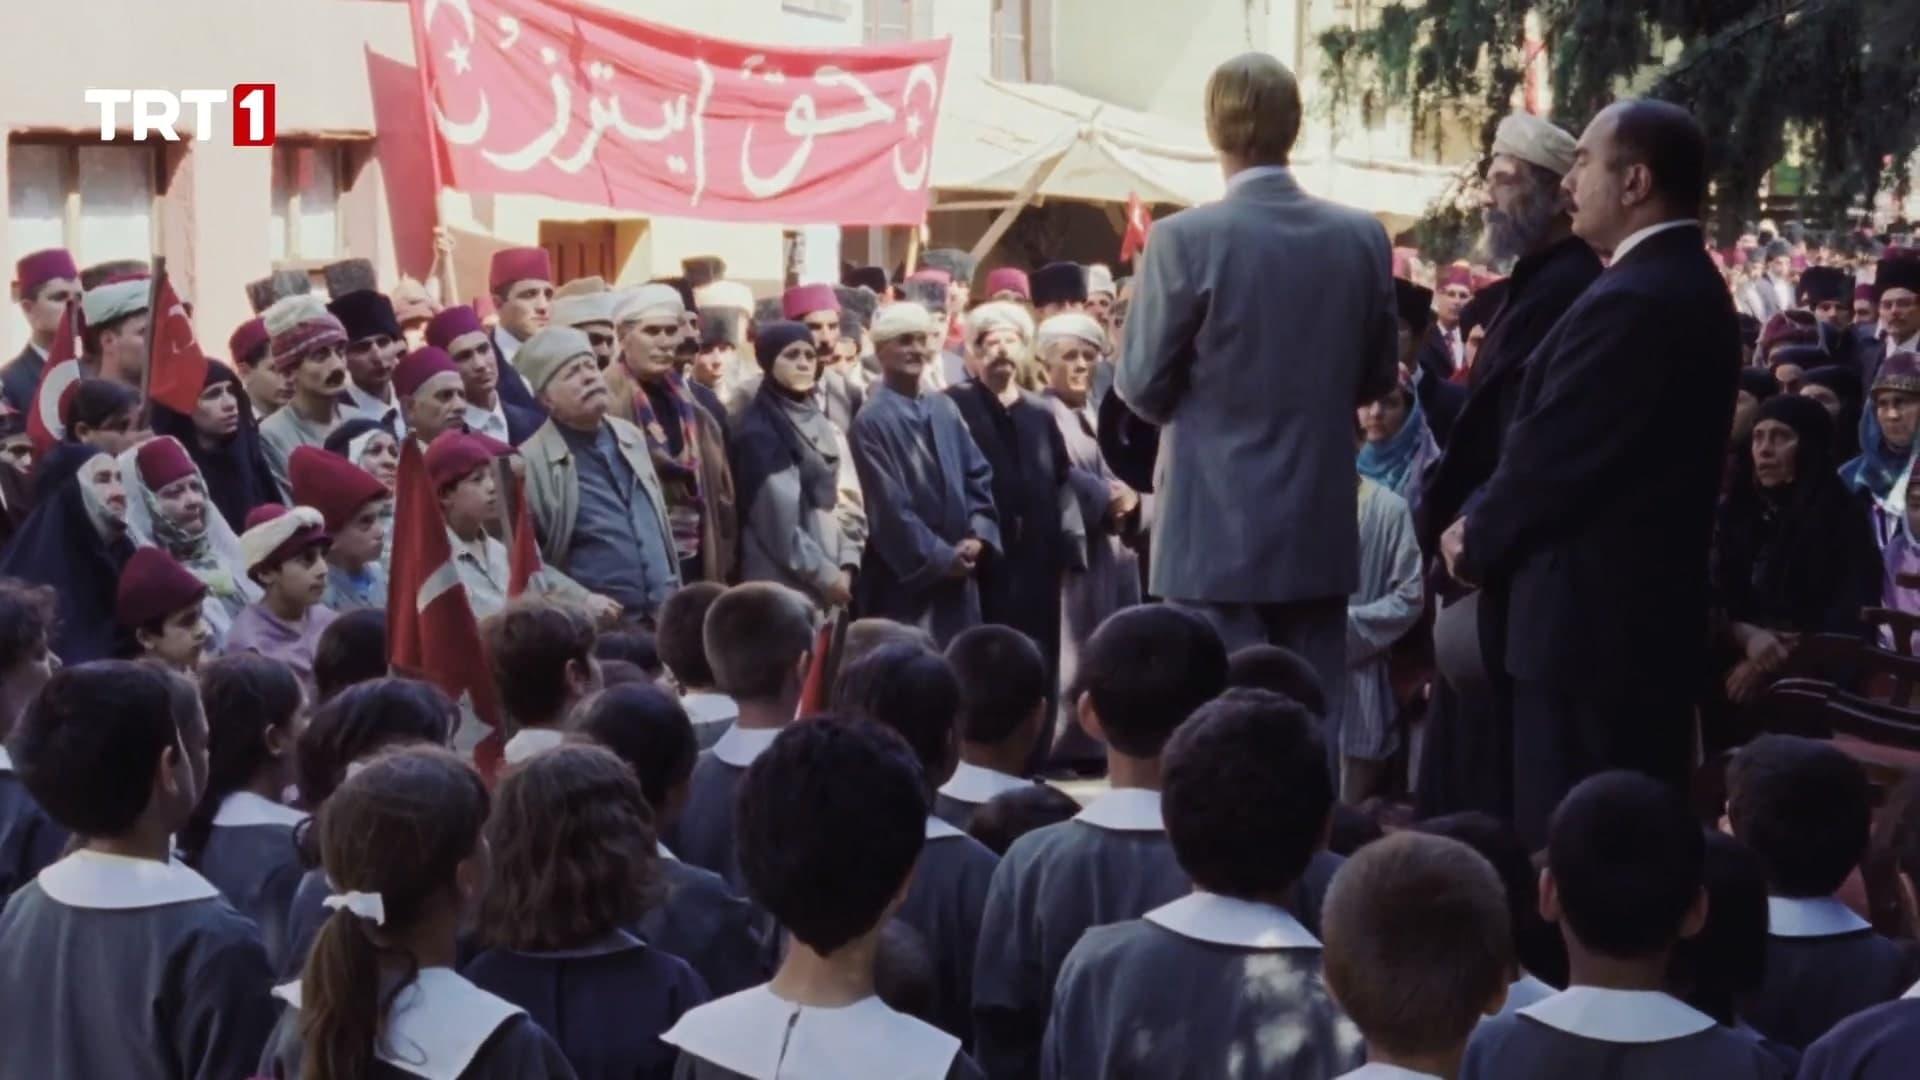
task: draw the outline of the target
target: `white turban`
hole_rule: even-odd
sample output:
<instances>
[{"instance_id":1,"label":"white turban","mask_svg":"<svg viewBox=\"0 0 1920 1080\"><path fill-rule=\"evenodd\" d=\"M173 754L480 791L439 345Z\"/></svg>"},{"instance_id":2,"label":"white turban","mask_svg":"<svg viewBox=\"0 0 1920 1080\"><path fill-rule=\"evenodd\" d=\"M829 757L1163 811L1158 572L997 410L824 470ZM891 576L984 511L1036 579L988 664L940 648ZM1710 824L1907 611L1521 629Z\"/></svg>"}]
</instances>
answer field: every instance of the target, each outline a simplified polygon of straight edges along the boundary
<instances>
[{"instance_id":1,"label":"white turban","mask_svg":"<svg viewBox=\"0 0 1920 1080\"><path fill-rule=\"evenodd\" d=\"M723 280L708 283L695 289L696 304L701 308L716 307L727 307L751 312L756 304L752 291L742 283Z\"/></svg>"},{"instance_id":2,"label":"white turban","mask_svg":"<svg viewBox=\"0 0 1920 1080\"><path fill-rule=\"evenodd\" d=\"M913 302L900 302L881 307L869 329L873 342L877 346L902 336L917 333L933 333L933 318L925 307Z\"/></svg>"},{"instance_id":3,"label":"white turban","mask_svg":"<svg viewBox=\"0 0 1920 1080\"><path fill-rule=\"evenodd\" d=\"M1089 295L1105 294L1111 297L1117 294L1116 283L1111 269L1104 265L1095 263L1086 267L1087 291Z\"/></svg>"},{"instance_id":4,"label":"white turban","mask_svg":"<svg viewBox=\"0 0 1920 1080\"><path fill-rule=\"evenodd\" d=\"M1577 140L1566 131L1541 118L1525 112L1516 112L1504 118L1498 126L1492 154L1510 156L1535 165L1562 177L1572 168Z\"/></svg>"},{"instance_id":5,"label":"white turban","mask_svg":"<svg viewBox=\"0 0 1920 1080\"><path fill-rule=\"evenodd\" d=\"M577 327L589 323L613 323L614 308L618 295L610 291L580 293L567 296L556 296L552 303L550 322L554 325Z\"/></svg>"},{"instance_id":6,"label":"white turban","mask_svg":"<svg viewBox=\"0 0 1920 1080\"><path fill-rule=\"evenodd\" d=\"M1038 327L1038 347L1043 353L1054 343L1073 340L1083 341L1102 351L1107 348L1107 335L1099 322L1091 316L1080 312L1067 312L1050 317Z\"/></svg>"},{"instance_id":7,"label":"white turban","mask_svg":"<svg viewBox=\"0 0 1920 1080\"><path fill-rule=\"evenodd\" d=\"M1024 305L1006 301L992 301L974 308L966 317L965 329L966 341L969 346L977 346L982 336L996 329L1011 329L1018 333L1023 342L1030 345L1034 339L1035 328L1032 316Z\"/></svg>"},{"instance_id":8,"label":"white turban","mask_svg":"<svg viewBox=\"0 0 1920 1080\"><path fill-rule=\"evenodd\" d=\"M669 285L655 283L641 286L625 296L617 305L615 312L615 323L622 325L651 316L663 316L682 317L686 312L684 302L678 290Z\"/></svg>"},{"instance_id":9,"label":"white turban","mask_svg":"<svg viewBox=\"0 0 1920 1080\"><path fill-rule=\"evenodd\" d=\"M131 280L99 285L83 294L81 304L83 317L89 326L98 327L119 318L147 310L152 282L145 277Z\"/></svg>"}]
</instances>

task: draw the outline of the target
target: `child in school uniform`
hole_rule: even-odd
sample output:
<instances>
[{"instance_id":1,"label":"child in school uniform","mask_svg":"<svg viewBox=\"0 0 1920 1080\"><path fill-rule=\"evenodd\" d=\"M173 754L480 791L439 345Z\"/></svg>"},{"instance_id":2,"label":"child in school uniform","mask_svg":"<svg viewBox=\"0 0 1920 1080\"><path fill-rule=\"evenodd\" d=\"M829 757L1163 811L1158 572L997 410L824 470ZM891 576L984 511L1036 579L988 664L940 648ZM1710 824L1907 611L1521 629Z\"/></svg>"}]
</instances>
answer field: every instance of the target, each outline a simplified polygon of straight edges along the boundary
<instances>
[{"instance_id":1,"label":"child in school uniform","mask_svg":"<svg viewBox=\"0 0 1920 1080\"><path fill-rule=\"evenodd\" d=\"M1081 805L1064 792L1045 783L1031 783L1019 788L1000 793L973 810L967 829L968 834L1002 858L1019 838L1039 829L1068 821L1080 812Z\"/></svg>"},{"instance_id":2,"label":"child in school uniform","mask_svg":"<svg viewBox=\"0 0 1920 1080\"><path fill-rule=\"evenodd\" d=\"M706 985L683 959L648 944L629 929L640 917L655 887L657 858L647 807L636 778L623 762L604 748L585 744L559 747L531 758L501 781L486 831L493 872L479 911L479 937L488 947L464 966L463 973L474 984L522 1008L556 1042L582 1080L671 1080L677 1054L657 1037L690 1008L709 1000Z\"/></svg>"},{"instance_id":3,"label":"child in school uniform","mask_svg":"<svg viewBox=\"0 0 1920 1080\"><path fill-rule=\"evenodd\" d=\"M209 627L202 608L209 586L159 547L138 547L121 570L116 592L115 621L120 640L119 654L126 659L151 661L184 676L194 677L210 639Z\"/></svg>"},{"instance_id":4,"label":"child in school uniform","mask_svg":"<svg viewBox=\"0 0 1920 1080\"><path fill-rule=\"evenodd\" d=\"M959 762L937 794L935 814L963 831L979 807L1000 793L1031 786L1034 782L1024 778L1048 717L1048 674L1045 660L1032 639L1008 626L986 625L967 629L951 641L945 655L960 685Z\"/></svg>"},{"instance_id":5,"label":"child in school uniform","mask_svg":"<svg viewBox=\"0 0 1920 1080\"><path fill-rule=\"evenodd\" d=\"M1454 1080L1475 1024L1500 1009L1514 963L1506 893L1493 867L1466 844L1440 836L1403 831L1364 847L1343 865L1330 889L1325 941L1325 977L1328 988L1365 1037L1368 1063L1341 1080Z\"/></svg>"},{"instance_id":6,"label":"child in school uniform","mask_svg":"<svg viewBox=\"0 0 1920 1080\"><path fill-rule=\"evenodd\" d=\"M1669 992L1774 1055L1789 1072L1798 1066L1801 1051L1764 1036L1742 1020L1738 1002L1761 986L1766 970L1769 911L1766 869L1759 857L1741 841L1723 832L1707 832L1703 877L1708 903L1707 917L1700 933L1677 944L1669 970Z\"/></svg>"},{"instance_id":7,"label":"child in school uniform","mask_svg":"<svg viewBox=\"0 0 1920 1080\"><path fill-rule=\"evenodd\" d=\"M348 688L312 715L296 746L296 772L301 804L315 814L351 774L384 749L419 745L446 747L460 720L458 710L445 694L429 683L387 677ZM277 973L282 980L298 977L328 911L323 902L333 891L319 862L319 853L310 827L302 836L303 860L308 869L297 887L287 918L286 951Z\"/></svg>"},{"instance_id":8,"label":"child in school uniform","mask_svg":"<svg viewBox=\"0 0 1920 1080\"><path fill-rule=\"evenodd\" d=\"M1500 1015L1510 1014L1555 994L1566 979L1566 955L1559 931L1540 916L1538 885L1539 873L1523 843L1509 824L1483 812L1469 811L1427 819L1414 826L1418 831L1458 841L1473 849L1493 867L1505 890L1513 945L1514 966Z\"/></svg>"},{"instance_id":9,"label":"child in school uniform","mask_svg":"<svg viewBox=\"0 0 1920 1080\"><path fill-rule=\"evenodd\" d=\"M894 733L871 723L820 715L783 729L747 770L739 786L739 858L751 897L776 919L791 941L772 981L691 1010L662 1038L682 1051L678 1080L772 1080L776 1077L853 1077L895 1080L971 1080L981 1076L954 1036L889 1008L875 993L875 960L886 921L903 904L925 838L926 782L911 751Z\"/></svg>"},{"instance_id":10,"label":"child in school uniform","mask_svg":"<svg viewBox=\"0 0 1920 1080\"><path fill-rule=\"evenodd\" d=\"M666 842L681 859L721 875L735 889L743 888L734 849L734 794L747 769L795 717L814 645L814 614L810 602L797 591L765 581L733 586L712 603L704 623L704 645L720 690L735 699L740 709L738 720L694 764L687 804Z\"/></svg>"},{"instance_id":11,"label":"child in school uniform","mask_svg":"<svg viewBox=\"0 0 1920 1080\"><path fill-rule=\"evenodd\" d=\"M657 843L660 896L639 919L636 930L647 943L688 961L715 996L722 996L762 983L771 975L776 958L772 930L765 916L713 872L681 861L663 844ZM691 774L699 752L694 731L680 700L662 687L647 683L611 687L580 704L570 721L570 730L614 752L634 774L651 811L655 835L670 829L686 803Z\"/></svg>"},{"instance_id":12,"label":"child in school uniform","mask_svg":"<svg viewBox=\"0 0 1920 1080\"><path fill-rule=\"evenodd\" d=\"M1615 770L1588 778L1570 792L1552 817L1547 867L1542 876L1542 914L1559 924L1569 955L1570 987L1544 1000L1479 1026L1469 1043L1461 1080L1508 1080L1515 1077L1549 1077L1553 1080L1703 1080L1784 1080L1786 1068L1763 1048L1666 992L1675 942L1698 934L1706 918L1707 897L1703 885L1705 838L1684 801L1666 785L1642 774Z\"/></svg>"},{"instance_id":13,"label":"child in school uniform","mask_svg":"<svg viewBox=\"0 0 1920 1080\"><path fill-rule=\"evenodd\" d=\"M958 756L954 720L960 706L961 690L946 659L911 645L884 645L841 672L833 693L837 710L855 718L874 721L897 732L914 751L927 783L926 843L899 919L918 932L932 961L934 981L933 1022L966 1043L970 1041L972 976L985 900L998 857L961 830L931 813L937 785L952 774Z\"/></svg>"},{"instance_id":14,"label":"child in school uniform","mask_svg":"<svg viewBox=\"0 0 1920 1080\"><path fill-rule=\"evenodd\" d=\"M1839 1023L1805 1051L1798 1075L1803 1080L1907 1080L1914 1075L1916 1062L1920 1062L1920 980L1895 1000L1871 1007ZM1889 796L1876 832L1876 867L1888 873L1887 888L1902 909L1909 926L1917 908L1915 898L1920 895L1920 780L1910 776Z\"/></svg>"},{"instance_id":15,"label":"child in school uniform","mask_svg":"<svg viewBox=\"0 0 1920 1080\"><path fill-rule=\"evenodd\" d=\"M1012 845L994 873L982 921L973 992L975 1052L987 1074L996 1078L1035 1076L1056 979L1063 961L1087 928L1137 918L1190 892L1191 882L1169 842L1162 817L1161 754L1168 738L1193 712L1223 690L1228 658L1218 634L1201 618L1167 606L1137 606L1111 615L1091 636L1082 651L1074 698L1079 724L1106 749L1110 790L1090 802L1073 820L1027 834Z\"/></svg>"},{"instance_id":16,"label":"child in school uniform","mask_svg":"<svg viewBox=\"0 0 1920 1080\"><path fill-rule=\"evenodd\" d=\"M318 812L314 830L327 877L335 889L326 902L328 912L300 981L274 988L273 995L286 1003L258 1070L274 1080L362 1077L378 1080L411 1076L457 1080L540 1080L575 1077L559 1047L521 1008L479 987L455 971L460 930L477 908L488 880L488 853L481 834L488 815L488 795L477 773L444 749L415 748L386 753L346 780Z\"/></svg>"},{"instance_id":17,"label":"child in school uniform","mask_svg":"<svg viewBox=\"0 0 1920 1080\"><path fill-rule=\"evenodd\" d=\"M502 706L515 729L502 750L508 766L520 765L537 754L559 746L566 736L562 725L573 706L599 689L599 666L593 655L597 631L588 616L579 608L524 596L483 621L480 628L487 658Z\"/></svg>"},{"instance_id":18,"label":"child in school uniform","mask_svg":"<svg viewBox=\"0 0 1920 1080\"><path fill-rule=\"evenodd\" d=\"M67 831L53 821L21 781L4 744L32 700L49 679L54 664L48 643L48 632L58 605L51 589L0 578L0 904L60 856L68 840Z\"/></svg>"},{"instance_id":19,"label":"child in school uniform","mask_svg":"<svg viewBox=\"0 0 1920 1080\"><path fill-rule=\"evenodd\" d=\"M1764 735L1738 750L1727 769L1728 822L1734 835L1749 845L1767 867L1769 887L1765 982L1741 1002L1742 1016L1760 1033L1802 1051L1844 1018L1879 1003L1895 999L1920 976L1911 953L1873 931L1870 925L1834 895L1867 852L1871 827L1871 788L1860 765L1830 743L1786 735Z\"/></svg>"},{"instance_id":20,"label":"child in school uniform","mask_svg":"<svg viewBox=\"0 0 1920 1080\"><path fill-rule=\"evenodd\" d=\"M18 890L0 915L0 986L6 987L6 1007L0 1010L0 1058L7 1075L25 1077L112 1077L116 1080L222 1080L249 1075L272 1025L271 972L254 928L203 876L171 858L171 837L187 823L207 773L206 724L191 683L153 665L102 661L63 670L49 680L14 732L8 748L23 784L53 818L73 834L79 846Z\"/></svg>"},{"instance_id":21,"label":"child in school uniform","mask_svg":"<svg viewBox=\"0 0 1920 1080\"><path fill-rule=\"evenodd\" d=\"M230 628L225 646L226 653L253 652L287 663L310 696L314 694L312 667L319 638L336 614L322 603L329 573L324 557L331 541L320 512L300 505L289 510L274 503L256 508L247 518L247 529L240 539L247 575L265 592L261 599L243 608Z\"/></svg>"},{"instance_id":22,"label":"child in school uniform","mask_svg":"<svg viewBox=\"0 0 1920 1080\"><path fill-rule=\"evenodd\" d=\"M278 971L286 964L286 920L304 869L294 831L308 816L280 802L293 779L292 758L304 696L291 670L279 662L250 653L214 659L201 676L200 692L209 730L209 770L205 794L176 841L185 861L212 882L235 908L255 922L270 962Z\"/></svg>"},{"instance_id":23,"label":"child in school uniform","mask_svg":"<svg viewBox=\"0 0 1920 1080\"><path fill-rule=\"evenodd\" d=\"M717 690L714 672L705 652L704 625L707 612L726 589L716 582L691 582L670 595L659 612L655 642L659 656L679 690L681 703L692 724L700 750L710 749L739 715L739 705L729 696Z\"/></svg>"},{"instance_id":24,"label":"child in school uniform","mask_svg":"<svg viewBox=\"0 0 1920 1080\"><path fill-rule=\"evenodd\" d=\"M1326 1078L1361 1062L1361 1040L1320 985L1321 944L1283 905L1325 834L1335 796L1317 723L1298 702L1262 690L1230 691L1197 711L1170 739L1163 754L1162 814L1172 847L1194 890L1133 920L1087 929L1060 968L1039 1071L1047 1080L1116 1079L1195 1080L1232 1074L1234 1061L1259 1061L1259 1075L1276 1080ZM1284 1044L1268 1033L1288 1031Z\"/></svg>"}]
</instances>

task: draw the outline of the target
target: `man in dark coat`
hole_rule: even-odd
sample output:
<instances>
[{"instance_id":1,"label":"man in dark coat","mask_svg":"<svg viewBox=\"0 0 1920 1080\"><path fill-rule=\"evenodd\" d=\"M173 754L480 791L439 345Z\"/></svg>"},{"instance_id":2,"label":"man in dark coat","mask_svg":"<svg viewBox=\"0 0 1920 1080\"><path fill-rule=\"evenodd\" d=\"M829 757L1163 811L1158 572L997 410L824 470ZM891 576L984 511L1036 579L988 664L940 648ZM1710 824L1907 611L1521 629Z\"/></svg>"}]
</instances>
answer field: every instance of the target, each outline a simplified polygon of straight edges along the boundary
<instances>
[{"instance_id":1,"label":"man in dark coat","mask_svg":"<svg viewBox=\"0 0 1920 1080\"><path fill-rule=\"evenodd\" d=\"M0 371L0 396L9 408L24 413L30 408L62 317L70 303L79 301L81 293L78 268L71 254L66 249L54 248L28 254L16 263L14 294L28 325L30 337L20 353Z\"/></svg>"},{"instance_id":2,"label":"man in dark coat","mask_svg":"<svg viewBox=\"0 0 1920 1080\"><path fill-rule=\"evenodd\" d=\"M1524 840L1544 844L1549 816L1565 793L1587 775L1610 769L1635 768L1676 786L1686 783L1694 742L1694 687L1706 656L1708 597L1705 570L1741 351L1731 297L1707 254L1699 219L1707 174L1705 134L1689 112L1668 102L1624 101L1602 111L1585 130L1563 187L1572 195L1574 233L1614 261L1544 338L1523 371L1513 422L1477 504L1442 534L1441 549L1453 577L1465 583L1491 583L1506 595L1506 667L1513 679L1515 822Z\"/></svg>"},{"instance_id":3,"label":"man in dark coat","mask_svg":"<svg viewBox=\"0 0 1920 1080\"><path fill-rule=\"evenodd\" d=\"M1085 528L1077 499L1068 485L1071 460L1050 407L1015 383L1021 365L1032 363L1033 321L1022 305L990 301L969 314L964 345L973 355L981 377L948 389L972 437L992 468L992 489L1004 553L988 553L979 572L983 622L1011 626L1032 638L1048 661L1049 685L1058 669L1062 586L1066 570L1085 567Z\"/></svg>"},{"instance_id":4,"label":"man in dark coat","mask_svg":"<svg viewBox=\"0 0 1920 1080\"><path fill-rule=\"evenodd\" d=\"M1529 355L1601 272L1601 261L1585 241L1573 234L1568 199L1559 186L1575 155L1575 137L1539 118L1518 112L1500 123L1488 175L1489 197L1484 212L1489 245L1496 257L1519 259L1504 286L1504 301L1489 321L1469 375L1469 395L1442 455L1426 478L1416 516L1423 551L1437 552L1442 531L1471 507L1499 461L1501 446L1515 414ZM1500 659L1504 643L1504 599L1487 594L1459 610L1463 631L1477 634L1483 670L1467 677L1443 669L1436 687L1420 789L1422 810L1437 814L1477 809L1504 817L1511 815L1512 730ZM1466 596L1446 595L1442 606L1466 602ZM1452 619L1441 630L1453 632Z\"/></svg>"}]
</instances>

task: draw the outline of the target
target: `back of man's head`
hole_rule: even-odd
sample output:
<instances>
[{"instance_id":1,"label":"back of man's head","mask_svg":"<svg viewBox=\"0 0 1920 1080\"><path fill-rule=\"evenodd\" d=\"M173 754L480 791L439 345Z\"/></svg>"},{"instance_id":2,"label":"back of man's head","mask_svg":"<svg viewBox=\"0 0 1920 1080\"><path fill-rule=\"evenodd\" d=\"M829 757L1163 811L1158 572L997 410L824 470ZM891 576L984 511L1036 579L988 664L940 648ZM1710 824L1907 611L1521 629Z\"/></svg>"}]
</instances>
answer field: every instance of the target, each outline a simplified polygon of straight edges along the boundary
<instances>
[{"instance_id":1,"label":"back of man's head","mask_svg":"<svg viewBox=\"0 0 1920 1080\"><path fill-rule=\"evenodd\" d=\"M1728 818L1734 834L1751 847L1766 865L1770 888L1776 895L1799 898L1824 897L1838 890L1867 852L1872 824L1871 787L1861 765L1829 742L1773 733L1753 740L1736 753L1727 770Z\"/></svg>"},{"instance_id":2,"label":"back of man's head","mask_svg":"<svg viewBox=\"0 0 1920 1080\"><path fill-rule=\"evenodd\" d=\"M962 740L978 744L997 744L1011 737L1048 697L1047 665L1038 647L1025 634L1004 625L984 625L968 629L953 639L945 655L959 683L961 698L959 729Z\"/></svg>"},{"instance_id":3,"label":"back of man's head","mask_svg":"<svg viewBox=\"0 0 1920 1080\"><path fill-rule=\"evenodd\" d=\"M1211 74L1205 90L1205 118L1209 138L1216 152L1242 166L1286 165L1301 125L1302 109L1300 89L1294 74L1271 54L1250 51L1225 61Z\"/></svg>"}]
</instances>

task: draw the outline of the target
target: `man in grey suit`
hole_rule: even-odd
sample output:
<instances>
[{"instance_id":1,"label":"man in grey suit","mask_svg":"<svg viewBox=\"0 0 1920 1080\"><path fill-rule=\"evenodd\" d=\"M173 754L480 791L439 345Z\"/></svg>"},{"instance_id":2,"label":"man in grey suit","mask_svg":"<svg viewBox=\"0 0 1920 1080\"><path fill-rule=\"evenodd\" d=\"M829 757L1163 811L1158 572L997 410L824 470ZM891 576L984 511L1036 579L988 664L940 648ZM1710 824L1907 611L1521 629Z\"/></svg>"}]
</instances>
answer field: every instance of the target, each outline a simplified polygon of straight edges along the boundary
<instances>
[{"instance_id":1,"label":"man in grey suit","mask_svg":"<svg viewBox=\"0 0 1920 1080\"><path fill-rule=\"evenodd\" d=\"M1299 89L1292 72L1270 55L1251 52L1228 61L1213 73L1206 90L1207 129L1227 177L1227 197L1157 222L1137 279L1114 389L1136 414L1162 426L1155 490L1159 502L1151 540L1150 592L1208 616L1231 649L1264 642L1287 647L1312 663L1333 702L1344 675L1346 603L1358 580L1355 407L1392 389L1396 375L1397 336L1389 241L1381 225L1365 212L1322 201L1303 192L1286 165L1302 119ZM1329 753L1338 752L1339 717L1326 717Z\"/></svg>"}]
</instances>

